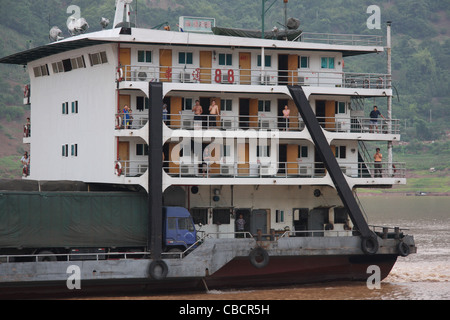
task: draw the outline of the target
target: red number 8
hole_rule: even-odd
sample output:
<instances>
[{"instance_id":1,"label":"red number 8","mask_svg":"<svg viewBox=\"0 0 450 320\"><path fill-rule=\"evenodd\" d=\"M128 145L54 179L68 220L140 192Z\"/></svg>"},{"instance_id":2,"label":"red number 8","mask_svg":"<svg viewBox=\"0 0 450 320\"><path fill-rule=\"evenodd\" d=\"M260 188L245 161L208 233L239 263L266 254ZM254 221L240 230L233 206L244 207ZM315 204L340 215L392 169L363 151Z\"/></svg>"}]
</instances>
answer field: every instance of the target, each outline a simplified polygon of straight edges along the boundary
<instances>
[{"instance_id":1,"label":"red number 8","mask_svg":"<svg viewBox=\"0 0 450 320\"><path fill-rule=\"evenodd\" d=\"M233 82L234 84L234 71L231 69L229 69L228 72L228 82L232 84Z\"/></svg>"},{"instance_id":2,"label":"red number 8","mask_svg":"<svg viewBox=\"0 0 450 320\"><path fill-rule=\"evenodd\" d=\"M215 82L217 83L221 83L221 71L220 69L216 69L215 72Z\"/></svg>"}]
</instances>

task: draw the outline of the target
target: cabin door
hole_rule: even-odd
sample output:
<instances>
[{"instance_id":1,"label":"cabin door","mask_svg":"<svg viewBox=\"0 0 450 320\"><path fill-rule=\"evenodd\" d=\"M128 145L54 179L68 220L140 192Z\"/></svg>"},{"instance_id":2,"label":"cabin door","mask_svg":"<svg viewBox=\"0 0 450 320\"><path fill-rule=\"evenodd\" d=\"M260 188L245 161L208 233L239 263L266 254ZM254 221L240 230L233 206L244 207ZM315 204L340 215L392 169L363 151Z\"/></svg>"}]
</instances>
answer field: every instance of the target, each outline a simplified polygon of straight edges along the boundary
<instances>
[{"instance_id":1,"label":"cabin door","mask_svg":"<svg viewBox=\"0 0 450 320\"><path fill-rule=\"evenodd\" d=\"M130 149L129 143L128 141L124 142L122 140L119 144L118 148L119 148L118 154L122 167L123 174L126 175L129 173L129 147Z\"/></svg>"},{"instance_id":2,"label":"cabin door","mask_svg":"<svg viewBox=\"0 0 450 320\"><path fill-rule=\"evenodd\" d=\"M119 55L119 60L121 67L123 76L125 77L125 80L131 80L130 68L131 62L131 49L129 48L120 48Z\"/></svg>"},{"instance_id":3,"label":"cabin door","mask_svg":"<svg viewBox=\"0 0 450 320\"><path fill-rule=\"evenodd\" d=\"M161 49L159 53L160 67L160 81L163 82L171 82L172 80L172 72L173 74L172 65L172 50L170 49Z\"/></svg>"},{"instance_id":4,"label":"cabin door","mask_svg":"<svg viewBox=\"0 0 450 320\"><path fill-rule=\"evenodd\" d=\"M200 51L200 83L211 83L211 79L212 57L212 52L210 51Z\"/></svg>"},{"instance_id":5,"label":"cabin door","mask_svg":"<svg viewBox=\"0 0 450 320\"><path fill-rule=\"evenodd\" d=\"M174 128L181 128L182 126L181 120L182 102L182 98L180 97L170 97L171 115L171 127Z\"/></svg>"},{"instance_id":6,"label":"cabin door","mask_svg":"<svg viewBox=\"0 0 450 320\"><path fill-rule=\"evenodd\" d=\"M288 81L289 85L296 85L298 81L298 55L289 55L288 58L288 71L289 69L288 76Z\"/></svg>"},{"instance_id":7,"label":"cabin door","mask_svg":"<svg viewBox=\"0 0 450 320\"><path fill-rule=\"evenodd\" d=\"M251 84L251 53L247 52L240 52L239 55L239 59L240 79L240 84Z\"/></svg>"},{"instance_id":8,"label":"cabin door","mask_svg":"<svg viewBox=\"0 0 450 320\"><path fill-rule=\"evenodd\" d=\"M250 222L250 231L252 234L256 234L259 229L261 230L262 234L266 234L268 233L267 222L267 210L261 209L256 209L252 211Z\"/></svg>"}]
</instances>

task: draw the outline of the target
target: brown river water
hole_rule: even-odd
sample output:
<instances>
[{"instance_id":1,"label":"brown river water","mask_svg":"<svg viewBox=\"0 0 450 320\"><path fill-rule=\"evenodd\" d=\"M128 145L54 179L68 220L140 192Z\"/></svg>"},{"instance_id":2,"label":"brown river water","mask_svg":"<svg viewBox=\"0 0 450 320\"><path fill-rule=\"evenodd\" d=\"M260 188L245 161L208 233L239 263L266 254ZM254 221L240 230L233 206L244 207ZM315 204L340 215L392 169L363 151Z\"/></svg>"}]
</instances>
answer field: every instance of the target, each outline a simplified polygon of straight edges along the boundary
<instances>
[{"instance_id":1,"label":"brown river water","mask_svg":"<svg viewBox=\"0 0 450 320\"><path fill-rule=\"evenodd\" d=\"M359 197L370 225L385 226L405 228L410 229L405 233L414 235L417 248L417 254L412 254L406 257L399 257L389 276L381 282L379 289L369 289L366 283L356 282L342 282L274 288L227 290L213 290L206 292L199 292L189 293L183 292L160 295L156 294L148 295L122 295L118 292L107 297L91 297L90 300L153 300L178 301L175 308L181 308L189 302L197 304L201 301L220 301L229 300L239 303L256 300L260 302L272 300L450 300L450 197L440 196L400 196L394 197L375 196L371 197Z\"/></svg>"}]
</instances>

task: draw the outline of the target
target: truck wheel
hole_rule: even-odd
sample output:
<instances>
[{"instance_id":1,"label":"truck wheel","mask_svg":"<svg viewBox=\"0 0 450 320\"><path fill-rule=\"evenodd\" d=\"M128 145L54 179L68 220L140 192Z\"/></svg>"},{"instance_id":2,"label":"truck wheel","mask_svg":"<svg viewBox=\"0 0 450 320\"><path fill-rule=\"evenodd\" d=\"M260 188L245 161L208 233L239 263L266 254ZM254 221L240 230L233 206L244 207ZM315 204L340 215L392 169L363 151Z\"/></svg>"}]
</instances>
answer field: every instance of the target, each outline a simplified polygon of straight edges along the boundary
<instances>
[{"instance_id":1,"label":"truck wheel","mask_svg":"<svg viewBox=\"0 0 450 320\"><path fill-rule=\"evenodd\" d=\"M168 273L168 267L166 263L162 260L155 260L150 263L148 270L148 272L152 279L157 280L161 280L165 279Z\"/></svg>"},{"instance_id":2,"label":"truck wheel","mask_svg":"<svg viewBox=\"0 0 450 320\"><path fill-rule=\"evenodd\" d=\"M57 258L52 251L46 250L44 250L39 252L39 255L47 255L45 256L40 256L38 257L38 261L43 262L41 261L48 262L52 262L57 261Z\"/></svg>"}]
</instances>

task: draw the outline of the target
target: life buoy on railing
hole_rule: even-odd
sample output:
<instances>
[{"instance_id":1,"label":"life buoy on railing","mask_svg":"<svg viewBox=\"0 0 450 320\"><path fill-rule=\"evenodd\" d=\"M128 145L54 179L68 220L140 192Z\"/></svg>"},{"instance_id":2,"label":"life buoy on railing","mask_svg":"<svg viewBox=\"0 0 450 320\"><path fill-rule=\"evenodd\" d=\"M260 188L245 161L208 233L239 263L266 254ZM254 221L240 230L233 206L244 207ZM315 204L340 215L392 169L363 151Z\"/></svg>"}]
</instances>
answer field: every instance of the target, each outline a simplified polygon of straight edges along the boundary
<instances>
[{"instance_id":1,"label":"life buoy on railing","mask_svg":"<svg viewBox=\"0 0 450 320\"><path fill-rule=\"evenodd\" d=\"M166 278L168 273L168 267L166 263L162 260L155 260L150 263L150 264L148 268L148 273L151 278L155 280L162 280Z\"/></svg>"},{"instance_id":2,"label":"life buoy on railing","mask_svg":"<svg viewBox=\"0 0 450 320\"><path fill-rule=\"evenodd\" d=\"M261 247L256 247L250 252L249 256L250 262L254 267L259 269L263 268L267 266L269 262L269 256L267 251Z\"/></svg>"},{"instance_id":3,"label":"life buoy on railing","mask_svg":"<svg viewBox=\"0 0 450 320\"><path fill-rule=\"evenodd\" d=\"M119 67L117 70L116 78L118 82L120 82L124 80L123 76L123 72L122 68Z\"/></svg>"},{"instance_id":4,"label":"life buoy on railing","mask_svg":"<svg viewBox=\"0 0 450 320\"><path fill-rule=\"evenodd\" d=\"M117 161L115 167L115 173L117 176L121 176L122 172L122 167L120 161Z\"/></svg>"},{"instance_id":5,"label":"life buoy on railing","mask_svg":"<svg viewBox=\"0 0 450 320\"><path fill-rule=\"evenodd\" d=\"M410 247L405 242L401 241L400 241L398 245L398 251L400 256L405 257L409 255L410 251Z\"/></svg>"},{"instance_id":6,"label":"life buoy on railing","mask_svg":"<svg viewBox=\"0 0 450 320\"><path fill-rule=\"evenodd\" d=\"M29 87L27 84L24 88L24 96L25 98L29 97L30 89L29 91Z\"/></svg>"},{"instance_id":7,"label":"life buoy on railing","mask_svg":"<svg viewBox=\"0 0 450 320\"><path fill-rule=\"evenodd\" d=\"M379 246L376 236L371 236L373 237L363 237L361 240L361 250L366 254L371 255L375 254L378 250Z\"/></svg>"}]
</instances>

